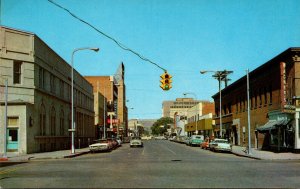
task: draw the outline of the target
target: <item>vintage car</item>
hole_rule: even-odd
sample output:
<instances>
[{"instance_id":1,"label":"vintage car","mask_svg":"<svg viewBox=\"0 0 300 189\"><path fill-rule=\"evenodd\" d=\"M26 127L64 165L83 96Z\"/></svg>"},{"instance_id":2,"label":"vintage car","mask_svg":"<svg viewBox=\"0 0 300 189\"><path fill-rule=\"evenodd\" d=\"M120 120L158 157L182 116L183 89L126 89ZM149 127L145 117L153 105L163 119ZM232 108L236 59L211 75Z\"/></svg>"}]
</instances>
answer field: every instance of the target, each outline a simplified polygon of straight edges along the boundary
<instances>
[{"instance_id":1,"label":"vintage car","mask_svg":"<svg viewBox=\"0 0 300 189\"><path fill-rule=\"evenodd\" d=\"M203 141L204 140L204 136L202 135L192 135L189 141L189 145L192 146L200 146L200 145Z\"/></svg>"},{"instance_id":2,"label":"vintage car","mask_svg":"<svg viewBox=\"0 0 300 189\"><path fill-rule=\"evenodd\" d=\"M143 143L141 139L141 137L132 137L130 141L130 147L143 147Z\"/></svg>"},{"instance_id":3,"label":"vintage car","mask_svg":"<svg viewBox=\"0 0 300 189\"><path fill-rule=\"evenodd\" d=\"M224 151L231 152L232 148L232 146L228 141L227 139L216 139L214 140L209 143L209 147L211 151Z\"/></svg>"},{"instance_id":4,"label":"vintage car","mask_svg":"<svg viewBox=\"0 0 300 189\"><path fill-rule=\"evenodd\" d=\"M201 143L200 147L203 149L208 149L209 147L210 140L211 139L207 138Z\"/></svg>"},{"instance_id":5,"label":"vintage car","mask_svg":"<svg viewBox=\"0 0 300 189\"><path fill-rule=\"evenodd\" d=\"M94 152L107 151L111 151L113 148L112 143L107 139L98 139L100 140L95 140L95 143L90 145L89 144L89 148L92 153Z\"/></svg>"}]
</instances>

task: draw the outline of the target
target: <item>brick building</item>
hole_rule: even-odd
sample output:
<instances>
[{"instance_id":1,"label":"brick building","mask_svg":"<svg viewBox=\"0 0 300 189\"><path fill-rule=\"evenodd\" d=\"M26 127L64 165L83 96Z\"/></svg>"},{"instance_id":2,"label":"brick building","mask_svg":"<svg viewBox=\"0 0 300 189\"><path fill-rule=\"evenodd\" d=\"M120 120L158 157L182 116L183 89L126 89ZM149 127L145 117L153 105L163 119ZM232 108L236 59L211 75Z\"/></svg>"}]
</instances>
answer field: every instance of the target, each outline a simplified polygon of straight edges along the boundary
<instances>
[{"instance_id":1,"label":"brick building","mask_svg":"<svg viewBox=\"0 0 300 189\"><path fill-rule=\"evenodd\" d=\"M85 76L85 79L89 81L92 84L94 93L99 93L105 98L95 98L94 109L100 112L97 117L95 124L98 128L98 138L102 138L104 135L104 125L107 130L107 136L117 135L118 131L119 128L119 134L126 136L128 126L127 115L127 109L125 104L126 100L126 90L124 82L124 67L123 62L118 69L116 74L113 76ZM110 125L110 117L108 112L114 112L112 119L113 123ZM104 100L104 103L98 100ZM105 120L104 115L107 115ZM106 120L106 122L103 121Z\"/></svg>"},{"instance_id":2,"label":"brick building","mask_svg":"<svg viewBox=\"0 0 300 189\"><path fill-rule=\"evenodd\" d=\"M298 149L297 144L299 140L298 120L297 116L299 112L296 111L296 101L300 96L300 60L299 56L300 48L290 48L249 73L250 103L251 131L251 145L257 148L277 150ZM248 145L247 108L247 78L244 76L238 80L222 90L222 128L224 137L231 139L232 143L236 145ZM215 118L216 125L213 130L218 134L220 127L219 117L220 113L219 106L219 92L213 96L215 103Z\"/></svg>"}]
</instances>

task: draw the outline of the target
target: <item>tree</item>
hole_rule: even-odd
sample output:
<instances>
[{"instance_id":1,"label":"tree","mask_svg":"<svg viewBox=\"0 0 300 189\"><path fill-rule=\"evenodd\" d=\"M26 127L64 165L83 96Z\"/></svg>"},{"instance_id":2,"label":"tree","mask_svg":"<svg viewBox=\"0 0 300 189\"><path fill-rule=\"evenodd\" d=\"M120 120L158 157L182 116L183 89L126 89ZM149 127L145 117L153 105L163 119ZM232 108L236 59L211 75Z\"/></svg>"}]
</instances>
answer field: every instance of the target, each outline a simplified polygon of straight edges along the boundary
<instances>
[{"instance_id":1,"label":"tree","mask_svg":"<svg viewBox=\"0 0 300 189\"><path fill-rule=\"evenodd\" d=\"M169 117L163 117L159 119L152 125L151 130L152 130L152 134L157 135L161 135L165 133L166 131L167 133L168 124L172 124L173 123L173 119Z\"/></svg>"}]
</instances>

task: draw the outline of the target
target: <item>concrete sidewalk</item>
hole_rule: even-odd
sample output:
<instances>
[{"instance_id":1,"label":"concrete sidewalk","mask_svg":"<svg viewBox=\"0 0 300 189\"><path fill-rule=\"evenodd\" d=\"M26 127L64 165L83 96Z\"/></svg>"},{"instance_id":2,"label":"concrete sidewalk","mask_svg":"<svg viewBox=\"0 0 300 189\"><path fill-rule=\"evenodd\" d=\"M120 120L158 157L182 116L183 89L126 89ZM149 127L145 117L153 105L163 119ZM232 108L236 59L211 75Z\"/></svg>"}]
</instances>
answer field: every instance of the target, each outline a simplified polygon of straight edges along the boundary
<instances>
[{"instance_id":1,"label":"concrete sidewalk","mask_svg":"<svg viewBox=\"0 0 300 189\"><path fill-rule=\"evenodd\" d=\"M84 148L80 149L76 149L75 151L75 154L71 154L71 151L69 150L65 150L49 152L40 153L28 154L24 155L20 155L17 153L7 153L8 160L7 161L3 160L2 161L0 160L1 163L10 162L26 162L34 160L49 159L55 159L70 158L78 156L89 153L89 148Z\"/></svg>"},{"instance_id":2,"label":"concrete sidewalk","mask_svg":"<svg viewBox=\"0 0 300 189\"><path fill-rule=\"evenodd\" d=\"M265 151L258 149L252 148L251 150L251 154L248 154L246 151L246 147L236 146L232 146L232 153L239 156L247 157L255 159L264 160L300 160L300 154L288 152L283 152L277 153L269 151Z\"/></svg>"}]
</instances>

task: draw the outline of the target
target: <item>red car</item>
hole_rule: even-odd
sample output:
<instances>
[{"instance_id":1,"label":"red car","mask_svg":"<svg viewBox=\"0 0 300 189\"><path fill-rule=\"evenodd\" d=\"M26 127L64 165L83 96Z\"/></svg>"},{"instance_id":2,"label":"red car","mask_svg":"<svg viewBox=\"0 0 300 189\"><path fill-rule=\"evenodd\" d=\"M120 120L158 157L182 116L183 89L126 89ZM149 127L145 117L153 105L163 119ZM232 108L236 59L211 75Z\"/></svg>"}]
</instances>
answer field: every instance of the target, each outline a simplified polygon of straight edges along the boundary
<instances>
[{"instance_id":1,"label":"red car","mask_svg":"<svg viewBox=\"0 0 300 189\"><path fill-rule=\"evenodd\" d=\"M206 138L200 145L201 148L204 149L208 149L209 148L209 144L210 140L209 138Z\"/></svg>"}]
</instances>

